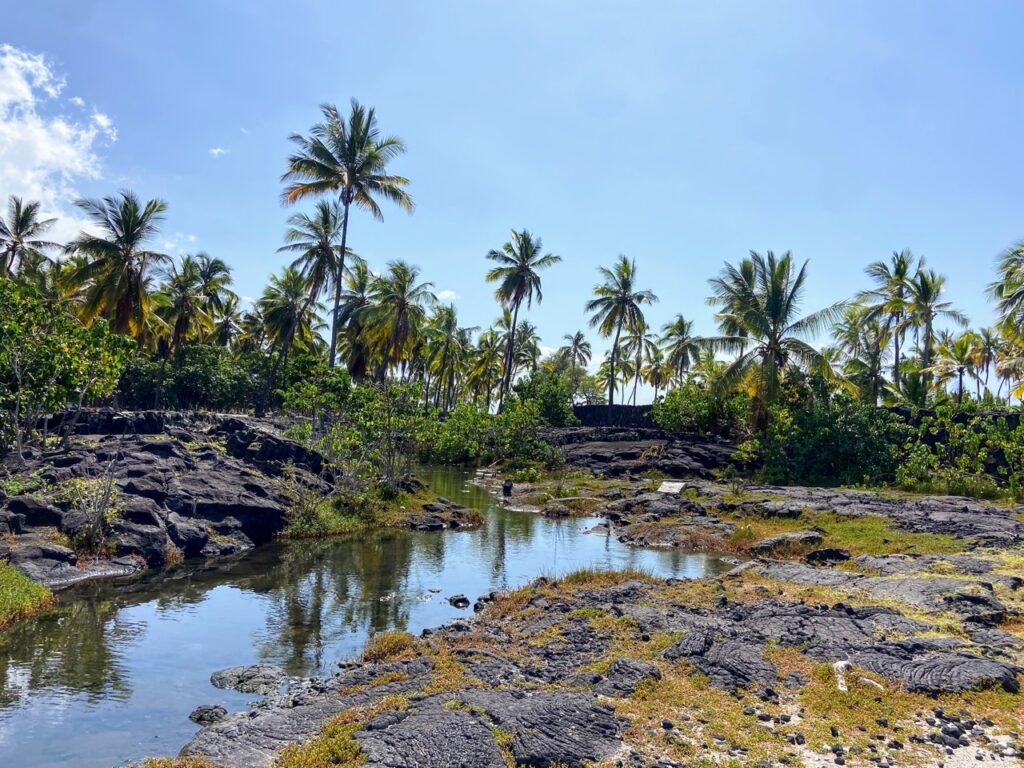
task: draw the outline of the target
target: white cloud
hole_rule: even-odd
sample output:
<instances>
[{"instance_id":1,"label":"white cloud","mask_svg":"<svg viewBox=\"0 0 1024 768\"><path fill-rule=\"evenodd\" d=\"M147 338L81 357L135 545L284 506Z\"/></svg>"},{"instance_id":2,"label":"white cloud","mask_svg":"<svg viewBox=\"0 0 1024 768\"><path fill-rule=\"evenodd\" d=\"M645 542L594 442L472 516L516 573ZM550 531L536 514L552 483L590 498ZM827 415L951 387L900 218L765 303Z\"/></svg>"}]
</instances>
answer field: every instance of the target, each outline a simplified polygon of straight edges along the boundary
<instances>
[{"instance_id":1,"label":"white cloud","mask_svg":"<svg viewBox=\"0 0 1024 768\"><path fill-rule=\"evenodd\" d=\"M12 194L41 202L44 215L59 217L58 225L47 236L58 241L74 238L85 223L71 202L80 196L76 183L101 177L101 161L96 149L104 137L108 144L118 138L112 120L105 114L94 110L90 119L84 122L66 114L69 106L82 107L86 103L80 97L64 98L65 78L54 70L45 57L4 44L0 46L0 189L5 194Z\"/></svg>"},{"instance_id":2,"label":"white cloud","mask_svg":"<svg viewBox=\"0 0 1024 768\"><path fill-rule=\"evenodd\" d=\"M246 127L241 127L240 130L241 133L246 135L250 133L249 129L245 128Z\"/></svg>"},{"instance_id":3,"label":"white cloud","mask_svg":"<svg viewBox=\"0 0 1024 768\"><path fill-rule=\"evenodd\" d=\"M231 151L221 147L214 147L208 150L208 154L214 158L219 158L224 155Z\"/></svg>"},{"instance_id":4,"label":"white cloud","mask_svg":"<svg viewBox=\"0 0 1024 768\"><path fill-rule=\"evenodd\" d=\"M557 348L544 345L540 345L539 347L542 357L546 357L551 355L557 352Z\"/></svg>"},{"instance_id":5,"label":"white cloud","mask_svg":"<svg viewBox=\"0 0 1024 768\"><path fill-rule=\"evenodd\" d=\"M190 246L197 241L197 237L192 234L187 234L180 232L175 232L173 237L168 237L162 244L162 251L169 255L182 255L192 250Z\"/></svg>"},{"instance_id":6,"label":"white cloud","mask_svg":"<svg viewBox=\"0 0 1024 768\"><path fill-rule=\"evenodd\" d=\"M456 300L458 297L457 293L453 290L449 289L440 290L436 295L439 301L447 302Z\"/></svg>"}]
</instances>

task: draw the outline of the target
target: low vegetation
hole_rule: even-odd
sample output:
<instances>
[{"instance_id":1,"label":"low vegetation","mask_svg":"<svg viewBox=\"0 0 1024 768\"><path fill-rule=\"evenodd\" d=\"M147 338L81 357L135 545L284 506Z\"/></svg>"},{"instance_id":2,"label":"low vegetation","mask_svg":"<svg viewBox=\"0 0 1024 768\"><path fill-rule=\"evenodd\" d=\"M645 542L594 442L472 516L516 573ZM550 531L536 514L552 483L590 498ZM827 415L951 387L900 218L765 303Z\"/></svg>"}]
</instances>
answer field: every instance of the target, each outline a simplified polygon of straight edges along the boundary
<instances>
[{"instance_id":1,"label":"low vegetation","mask_svg":"<svg viewBox=\"0 0 1024 768\"><path fill-rule=\"evenodd\" d=\"M49 589L29 579L8 563L0 561L0 629L9 624L29 617L49 607L54 602L54 596Z\"/></svg>"}]
</instances>

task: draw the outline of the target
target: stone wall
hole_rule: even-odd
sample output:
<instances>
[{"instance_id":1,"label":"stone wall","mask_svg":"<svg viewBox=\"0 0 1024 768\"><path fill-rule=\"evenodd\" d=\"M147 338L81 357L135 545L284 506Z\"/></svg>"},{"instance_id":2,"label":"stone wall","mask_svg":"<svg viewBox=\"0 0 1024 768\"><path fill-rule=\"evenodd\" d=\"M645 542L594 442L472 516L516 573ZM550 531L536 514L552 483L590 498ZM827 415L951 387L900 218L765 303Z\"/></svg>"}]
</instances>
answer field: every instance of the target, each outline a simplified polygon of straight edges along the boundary
<instances>
[{"instance_id":1,"label":"stone wall","mask_svg":"<svg viewBox=\"0 0 1024 768\"><path fill-rule=\"evenodd\" d=\"M593 427L610 426L641 428L651 428L655 426L651 416L651 405L630 406L624 405L615 405L610 407L606 405L578 405L573 407L574 414L583 426Z\"/></svg>"}]
</instances>

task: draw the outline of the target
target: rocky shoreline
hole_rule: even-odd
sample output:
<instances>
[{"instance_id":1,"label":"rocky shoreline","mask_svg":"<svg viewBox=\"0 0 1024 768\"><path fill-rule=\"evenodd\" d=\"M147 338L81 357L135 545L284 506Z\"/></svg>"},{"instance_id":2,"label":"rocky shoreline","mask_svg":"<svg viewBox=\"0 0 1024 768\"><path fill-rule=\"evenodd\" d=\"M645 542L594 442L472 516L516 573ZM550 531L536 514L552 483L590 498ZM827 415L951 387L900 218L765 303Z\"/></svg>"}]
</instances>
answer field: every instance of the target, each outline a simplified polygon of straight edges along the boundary
<instances>
[{"instance_id":1,"label":"rocky shoreline","mask_svg":"<svg viewBox=\"0 0 1024 768\"><path fill-rule=\"evenodd\" d=\"M550 484L516 483L508 503L549 515L559 499L595 499L580 508L604 516L603 531L639 545L686 546L698 541L727 545L751 523L795 528L744 544L750 559L718 579L657 581L643 574L577 573L555 583L542 578L514 592L480 596L475 619L460 620L415 638L391 632L371 639L363 658L347 662L329 679L291 680L248 712L224 715L202 729L180 754L218 765L290 768L331 745L332 724L344 723L347 745L365 766L503 766L894 765L1016 765L1023 752L1021 676L1024 671L1024 528L1019 509L950 497L902 497L826 489L749 487L737 489L705 482L594 481L573 489L560 477L558 496L537 490ZM845 549L834 545L846 526L870 523L885 533ZM478 480L499 494L498 478L482 476ZM817 528L824 515L839 527Z\"/></svg>"},{"instance_id":2,"label":"rocky shoreline","mask_svg":"<svg viewBox=\"0 0 1024 768\"><path fill-rule=\"evenodd\" d=\"M622 766L627 768L739 765L1019 765L1024 717L1024 516L1021 508L960 498L717 483L708 479L730 456L729 446L628 430L572 430L554 440L565 448L570 468L536 482L513 482L505 504L552 517L587 516L593 531L636 546L729 553L739 565L723 577L689 581L657 580L644 573L577 572L554 582L543 578L510 592L463 598L478 614L416 636L390 631L371 637L364 653L327 678L290 678L270 665L220 670L210 682L262 697L247 711L232 713L215 704L198 705L191 717L202 728L176 758L145 761L146 768L304 768L308 766ZM19 476L30 484L0 497L0 525L7 525L0 554L32 577L58 586L81 578L128 573L188 556L215 557L245 550L279 534L297 488L328 492L332 481L319 457L262 425L226 417L202 424L164 421L128 436L78 434L73 447L37 453ZM106 558L82 559L58 538L80 536L83 512L66 489L94 482L103 470L116 488L117 514L107 521L114 543ZM405 514L402 523L422 531L471 526L470 511L439 498ZM643 477L658 464L685 469L677 482ZM476 481L501 496L503 477L482 471Z\"/></svg>"},{"instance_id":3,"label":"rocky shoreline","mask_svg":"<svg viewBox=\"0 0 1024 768\"><path fill-rule=\"evenodd\" d=\"M325 497L334 490L333 478L321 455L284 436L268 422L232 416L219 417L157 412L125 413L104 411L88 415L78 422L68 444L28 453L23 467L9 457L0 476L0 561L7 561L32 580L56 590L84 580L128 576L141 570L171 564L187 558L217 558L240 553L271 541L284 530L290 509L304 493ZM477 513L443 499L432 499L400 513L399 525L418 530L473 527L479 523ZM103 531L98 541L90 541L95 530ZM413 477L411 491L423 489Z\"/></svg>"}]
</instances>

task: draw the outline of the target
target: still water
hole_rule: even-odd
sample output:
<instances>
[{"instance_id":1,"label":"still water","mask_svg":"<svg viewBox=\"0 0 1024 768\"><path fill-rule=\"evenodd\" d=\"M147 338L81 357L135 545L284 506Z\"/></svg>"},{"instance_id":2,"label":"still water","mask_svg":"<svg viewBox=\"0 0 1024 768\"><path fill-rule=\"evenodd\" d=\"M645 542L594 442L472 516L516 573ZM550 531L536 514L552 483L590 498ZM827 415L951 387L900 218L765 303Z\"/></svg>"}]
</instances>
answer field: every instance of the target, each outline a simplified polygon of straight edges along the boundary
<instances>
[{"instance_id":1,"label":"still water","mask_svg":"<svg viewBox=\"0 0 1024 768\"><path fill-rule=\"evenodd\" d=\"M485 524L476 531L434 533L384 532L326 542L271 545L225 563L189 564L124 581L87 584L62 593L54 611L0 633L0 766L7 768L107 768L148 755L175 754L197 729L186 717L197 704L222 704L230 710L243 709L255 696L212 688L209 673L224 667L261 662L278 664L294 675L328 673L338 660L358 654L368 635L380 630L401 629L415 633L468 613L451 607L445 598L460 592L472 599L491 590L516 587L540 575L558 575L580 567L641 568L663 576L698 577L723 572L730 564L706 555L631 549L608 537L584 533L594 521L583 519L554 520L501 508L487 492L467 483L471 475L452 468L423 473L436 493L485 512Z\"/></svg>"}]
</instances>

